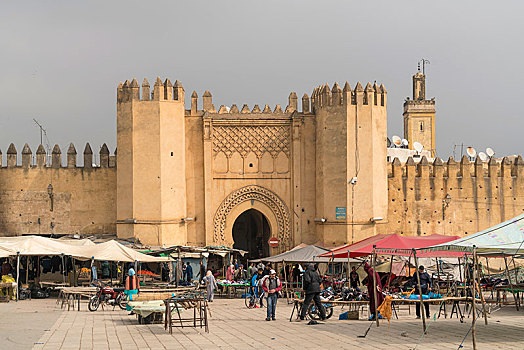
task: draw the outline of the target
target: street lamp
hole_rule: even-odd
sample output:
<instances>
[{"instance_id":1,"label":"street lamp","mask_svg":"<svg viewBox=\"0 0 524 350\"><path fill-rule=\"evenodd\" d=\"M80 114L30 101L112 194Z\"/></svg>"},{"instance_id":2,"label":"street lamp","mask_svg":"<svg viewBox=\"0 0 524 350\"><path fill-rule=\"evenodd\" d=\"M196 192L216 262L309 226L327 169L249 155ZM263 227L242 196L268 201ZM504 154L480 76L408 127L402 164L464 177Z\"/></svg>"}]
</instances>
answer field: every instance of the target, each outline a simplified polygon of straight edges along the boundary
<instances>
[{"instance_id":1,"label":"street lamp","mask_svg":"<svg viewBox=\"0 0 524 350\"><path fill-rule=\"evenodd\" d=\"M54 198L53 187L50 183L49 186L47 188L47 192L49 196L50 200L50 210L52 213L53 209L54 205L53 206Z\"/></svg>"}]
</instances>

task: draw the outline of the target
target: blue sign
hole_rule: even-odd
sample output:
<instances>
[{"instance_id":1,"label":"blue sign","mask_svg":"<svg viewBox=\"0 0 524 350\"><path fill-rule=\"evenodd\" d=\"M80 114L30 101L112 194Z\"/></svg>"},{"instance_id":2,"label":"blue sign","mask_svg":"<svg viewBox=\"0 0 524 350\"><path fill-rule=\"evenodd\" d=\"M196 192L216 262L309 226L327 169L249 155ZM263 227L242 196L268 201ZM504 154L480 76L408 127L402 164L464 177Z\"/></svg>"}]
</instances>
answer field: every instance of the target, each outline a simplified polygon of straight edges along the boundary
<instances>
[{"instance_id":1,"label":"blue sign","mask_svg":"<svg viewBox=\"0 0 524 350\"><path fill-rule=\"evenodd\" d=\"M345 220L346 218L346 207L336 207L336 211L335 216L336 220Z\"/></svg>"}]
</instances>

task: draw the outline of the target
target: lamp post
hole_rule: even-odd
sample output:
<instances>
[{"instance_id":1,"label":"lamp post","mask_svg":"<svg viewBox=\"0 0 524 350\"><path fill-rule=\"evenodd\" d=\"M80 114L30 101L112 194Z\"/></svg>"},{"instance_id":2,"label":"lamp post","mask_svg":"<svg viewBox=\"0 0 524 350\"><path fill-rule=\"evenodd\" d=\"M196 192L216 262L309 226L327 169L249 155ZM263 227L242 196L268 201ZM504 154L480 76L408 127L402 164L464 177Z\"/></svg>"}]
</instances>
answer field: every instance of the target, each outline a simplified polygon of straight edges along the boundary
<instances>
[{"instance_id":1,"label":"lamp post","mask_svg":"<svg viewBox=\"0 0 524 350\"><path fill-rule=\"evenodd\" d=\"M53 209L54 205L53 206L54 198L53 188L52 184L49 184L47 188L47 192L49 196L50 200L50 210L52 213Z\"/></svg>"}]
</instances>

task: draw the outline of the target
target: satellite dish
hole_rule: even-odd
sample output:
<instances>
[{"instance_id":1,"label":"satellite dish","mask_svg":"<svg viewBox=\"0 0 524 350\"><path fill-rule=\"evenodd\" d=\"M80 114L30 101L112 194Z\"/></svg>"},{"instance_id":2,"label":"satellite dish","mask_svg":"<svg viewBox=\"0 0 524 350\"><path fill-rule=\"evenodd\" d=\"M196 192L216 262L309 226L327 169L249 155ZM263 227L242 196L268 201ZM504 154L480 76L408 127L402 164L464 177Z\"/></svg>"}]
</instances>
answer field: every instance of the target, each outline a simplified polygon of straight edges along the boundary
<instances>
[{"instance_id":1,"label":"satellite dish","mask_svg":"<svg viewBox=\"0 0 524 350\"><path fill-rule=\"evenodd\" d=\"M390 148L392 143L390 139L389 138L388 136L387 141L387 147Z\"/></svg>"},{"instance_id":2,"label":"satellite dish","mask_svg":"<svg viewBox=\"0 0 524 350\"><path fill-rule=\"evenodd\" d=\"M402 145L402 141L400 137L395 135L393 137L392 135L392 140L394 145L398 147L400 147Z\"/></svg>"},{"instance_id":3,"label":"satellite dish","mask_svg":"<svg viewBox=\"0 0 524 350\"><path fill-rule=\"evenodd\" d=\"M406 149L409 143L407 139L402 139L402 147L403 145Z\"/></svg>"},{"instance_id":4,"label":"satellite dish","mask_svg":"<svg viewBox=\"0 0 524 350\"><path fill-rule=\"evenodd\" d=\"M475 158L476 154L477 154L475 149L472 147L467 147L466 152L470 158Z\"/></svg>"},{"instance_id":5,"label":"satellite dish","mask_svg":"<svg viewBox=\"0 0 524 350\"><path fill-rule=\"evenodd\" d=\"M413 148L415 149L417 153L420 153L423 149L424 148L422 144L418 142L414 142L413 144Z\"/></svg>"},{"instance_id":6,"label":"satellite dish","mask_svg":"<svg viewBox=\"0 0 524 350\"><path fill-rule=\"evenodd\" d=\"M478 154L478 158L479 157L481 161L485 162L488 158L486 154L487 153L481 152L479 152Z\"/></svg>"},{"instance_id":7,"label":"satellite dish","mask_svg":"<svg viewBox=\"0 0 524 350\"><path fill-rule=\"evenodd\" d=\"M488 147L486 150L486 153L488 157L493 157L495 153L493 149Z\"/></svg>"}]
</instances>

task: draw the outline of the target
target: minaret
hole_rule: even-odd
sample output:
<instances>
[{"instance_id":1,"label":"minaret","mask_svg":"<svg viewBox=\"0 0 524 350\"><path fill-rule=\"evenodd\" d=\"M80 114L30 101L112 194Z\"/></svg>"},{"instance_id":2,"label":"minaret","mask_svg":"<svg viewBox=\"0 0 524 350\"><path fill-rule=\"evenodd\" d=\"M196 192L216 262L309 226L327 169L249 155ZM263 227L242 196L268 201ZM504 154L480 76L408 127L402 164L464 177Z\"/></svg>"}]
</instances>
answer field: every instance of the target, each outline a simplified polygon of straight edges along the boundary
<instances>
[{"instance_id":1,"label":"minaret","mask_svg":"<svg viewBox=\"0 0 524 350\"><path fill-rule=\"evenodd\" d=\"M424 150L431 151L432 156L435 157L435 99L427 100L426 97L425 83L426 75L420 72L420 66L418 71L413 77L413 99L407 99L404 103L404 137L408 140L410 149L413 149L413 142L419 142L424 146Z\"/></svg>"}]
</instances>

